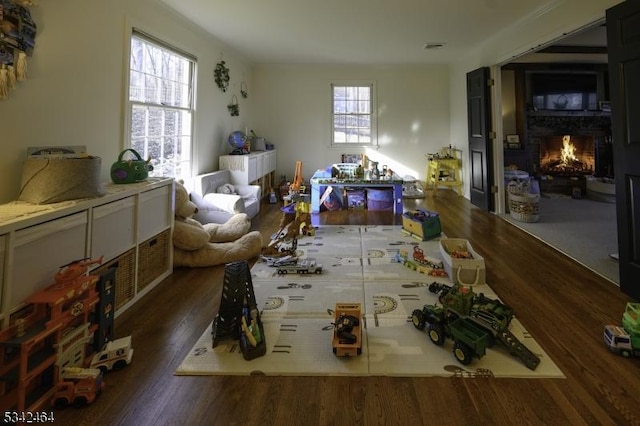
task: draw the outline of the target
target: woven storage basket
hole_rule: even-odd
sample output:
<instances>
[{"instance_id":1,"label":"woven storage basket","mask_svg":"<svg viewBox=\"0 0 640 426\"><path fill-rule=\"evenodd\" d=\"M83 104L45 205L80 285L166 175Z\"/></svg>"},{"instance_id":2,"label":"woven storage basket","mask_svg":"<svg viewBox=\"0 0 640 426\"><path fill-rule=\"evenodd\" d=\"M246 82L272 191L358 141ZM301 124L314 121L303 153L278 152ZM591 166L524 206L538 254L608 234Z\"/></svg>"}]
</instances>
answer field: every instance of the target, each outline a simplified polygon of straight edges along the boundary
<instances>
[{"instance_id":1,"label":"woven storage basket","mask_svg":"<svg viewBox=\"0 0 640 426\"><path fill-rule=\"evenodd\" d=\"M140 244L138 255L138 281L137 288L138 292L142 290L168 269L169 257L169 242L170 230L168 229Z\"/></svg>"},{"instance_id":2,"label":"woven storage basket","mask_svg":"<svg viewBox=\"0 0 640 426\"><path fill-rule=\"evenodd\" d=\"M518 182L513 181L508 184L509 206L509 214L514 219L523 222L537 222L539 219L539 202L540 198L539 194L528 193L529 187L528 181Z\"/></svg>"},{"instance_id":3,"label":"woven storage basket","mask_svg":"<svg viewBox=\"0 0 640 426\"><path fill-rule=\"evenodd\" d=\"M135 261L136 257L135 253L135 249L132 249L110 261L102 265L94 271L96 274L100 275L108 269L113 266L117 267L115 279L115 308L116 310L120 308L133 298L135 294Z\"/></svg>"}]
</instances>

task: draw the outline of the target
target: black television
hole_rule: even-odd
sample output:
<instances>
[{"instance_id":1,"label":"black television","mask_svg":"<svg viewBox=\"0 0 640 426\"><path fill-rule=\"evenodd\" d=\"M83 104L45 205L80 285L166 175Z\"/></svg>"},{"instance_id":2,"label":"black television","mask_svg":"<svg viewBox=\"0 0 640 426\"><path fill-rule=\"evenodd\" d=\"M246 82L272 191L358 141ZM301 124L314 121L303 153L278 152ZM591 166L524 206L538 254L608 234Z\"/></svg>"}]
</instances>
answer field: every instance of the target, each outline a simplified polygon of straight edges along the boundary
<instances>
[{"instance_id":1,"label":"black television","mask_svg":"<svg viewBox=\"0 0 640 426\"><path fill-rule=\"evenodd\" d=\"M535 109L540 110L566 110L571 111L594 110L598 110L598 77L596 73L547 73L542 72L531 74L531 86L532 104Z\"/></svg>"}]
</instances>

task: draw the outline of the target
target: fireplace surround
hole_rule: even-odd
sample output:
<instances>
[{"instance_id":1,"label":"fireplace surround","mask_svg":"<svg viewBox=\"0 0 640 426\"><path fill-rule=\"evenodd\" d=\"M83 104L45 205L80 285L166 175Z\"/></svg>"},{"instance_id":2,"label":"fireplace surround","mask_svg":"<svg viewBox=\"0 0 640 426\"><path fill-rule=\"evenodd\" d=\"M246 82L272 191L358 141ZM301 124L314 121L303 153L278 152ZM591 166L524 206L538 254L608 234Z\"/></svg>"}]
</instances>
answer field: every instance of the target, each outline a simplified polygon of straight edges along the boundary
<instances>
[{"instance_id":1,"label":"fireplace surround","mask_svg":"<svg viewBox=\"0 0 640 426\"><path fill-rule=\"evenodd\" d=\"M539 169L541 174L546 175L577 176L594 174L596 168L595 165L596 158L595 153L595 140L593 136L581 135L555 135L551 136L545 136L540 138L539 154Z\"/></svg>"},{"instance_id":2,"label":"fireplace surround","mask_svg":"<svg viewBox=\"0 0 640 426\"><path fill-rule=\"evenodd\" d=\"M611 135L611 122L610 113L598 111L532 111L527 114L527 125L528 147L532 160L532 172L537 175L582 176L589 175L613 177L613 165ZM578 160L560 166L564 138L568 136L573 148L573 153Z\"/></svg>"}]
</instances>

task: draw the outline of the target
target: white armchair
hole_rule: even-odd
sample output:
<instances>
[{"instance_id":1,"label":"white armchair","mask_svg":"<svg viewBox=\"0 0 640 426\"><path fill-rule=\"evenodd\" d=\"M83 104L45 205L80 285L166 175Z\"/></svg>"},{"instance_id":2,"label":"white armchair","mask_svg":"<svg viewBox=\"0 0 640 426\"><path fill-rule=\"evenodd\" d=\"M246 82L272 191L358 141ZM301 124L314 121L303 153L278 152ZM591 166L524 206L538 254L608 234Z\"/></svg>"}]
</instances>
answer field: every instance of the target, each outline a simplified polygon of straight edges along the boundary
<instances>
[{"instance_id":1,"label":"white armchair","mask_svg":"<svg viewBox=\"0 0 640 426\"><path fill-rule=\"evenodd\" d=\"M226 170L220 170L215 172L199 175L193 179L191 194L191 200L197 205L198 211L193 218L202 223L224 223L234 215L240 213L246 213L251 219L260 212L261 187L257 185L232 185L230 172ZM234 192L229 194L228 190Z\"/></svg>"}]
</instances>

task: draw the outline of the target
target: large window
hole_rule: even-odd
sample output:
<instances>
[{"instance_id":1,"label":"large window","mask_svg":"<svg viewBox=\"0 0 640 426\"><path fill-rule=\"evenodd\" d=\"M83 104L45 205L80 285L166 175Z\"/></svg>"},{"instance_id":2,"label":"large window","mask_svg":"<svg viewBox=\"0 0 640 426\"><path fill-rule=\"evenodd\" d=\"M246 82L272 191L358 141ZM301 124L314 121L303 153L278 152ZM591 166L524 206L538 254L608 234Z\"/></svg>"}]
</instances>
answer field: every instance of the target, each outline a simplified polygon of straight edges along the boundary
<instances>
[{"instance_id":1,"label":"large window","mask_svg":"<svg viewBox=\"0 0 640 426\"><path fill-rule=\"evenodd\" d=\"M374 87L373 83L366 83L362 84L350 84L346 85L332 84L332 132L333 138L332 143L335 145L371 145L376 143L376 124L374 106Z\"/></svg>"},{"instance_id":2,"label":"large window","mask_svg":"<svg viewBox=\"0 0 640 426\"><path fill-rule=\"evenodd\" d=\"M150 158L154 169L149 175L185 178L191 176L192 124L194 103L193 94L193 83L195 71L195 59L134 30L131 40L129 87L129 105L130 135L129 146L138 152L145 159Z\"/></svg>"}]
</instances>

